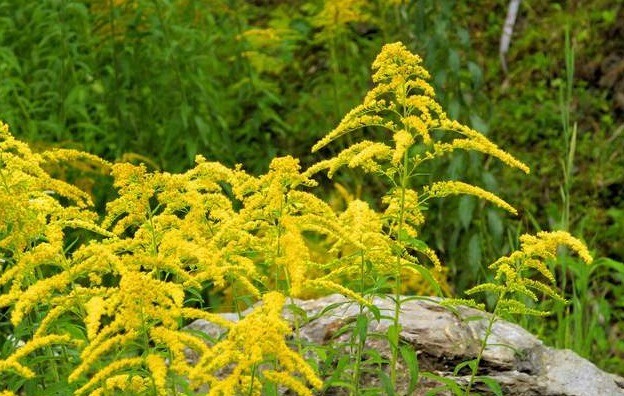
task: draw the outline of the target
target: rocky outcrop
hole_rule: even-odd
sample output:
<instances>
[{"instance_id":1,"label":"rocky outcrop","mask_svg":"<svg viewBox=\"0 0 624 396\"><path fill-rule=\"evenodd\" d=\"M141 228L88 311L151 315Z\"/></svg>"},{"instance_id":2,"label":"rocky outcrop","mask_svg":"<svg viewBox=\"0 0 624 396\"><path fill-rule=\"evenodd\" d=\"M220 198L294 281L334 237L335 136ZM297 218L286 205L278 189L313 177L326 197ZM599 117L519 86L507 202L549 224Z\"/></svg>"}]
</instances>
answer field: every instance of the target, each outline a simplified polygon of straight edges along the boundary
<instances>
[{"instance_id":1,"label":"rocky outcrop","mask_svg":"<svg viewBox=\"0 0 624 396\"><path fill-rule=\"evenodd\" d=\"M560 350L545 346L540 340L517 325L498 319L494 325L477 374L497 381L505 395L526 396L548 395L601 396L624 395L624 378L601 371L593 364L570 350ZM435 298L417 298L404 302L400 320L402 327L400 335L403 342L411 344L417 352L420 369L452 380L461 385L467 383L469 376L466 369L453 376L455 365L475 358L481 346L490 314L471 308L460 306L451 309L440 305ZM299 335L304 339L319 346L333 341L338 345L349 338L349 333L339 332L343 325L352 321L359 314L359 307L339 295L331 295L320 299L294 302L302 310L299 314ZM368 337L366 345L386 357L390 356L389 343L382 337ZM192 323L188 327L217 336L221 330L213 324L200 320ZM369 326L369 334L384 334L392 321L383 318L379 321L371 320ZM374 302L383 315L391 316L393 311L392 299L377 297ZM423 378L415 395L425 394L427 390L440 385L434 381ZM404 377L397 390L398 394L406 394L408 378L404 370L400 370ZM490 389L479 383L474 391L489 395ZM368 385L377 384L379 378L363 377ZM290 320L294 320L291 309L285 309L284 316ZM229 320L235 317L231 314L227 314Z\"/></svg>"}]
</instances>

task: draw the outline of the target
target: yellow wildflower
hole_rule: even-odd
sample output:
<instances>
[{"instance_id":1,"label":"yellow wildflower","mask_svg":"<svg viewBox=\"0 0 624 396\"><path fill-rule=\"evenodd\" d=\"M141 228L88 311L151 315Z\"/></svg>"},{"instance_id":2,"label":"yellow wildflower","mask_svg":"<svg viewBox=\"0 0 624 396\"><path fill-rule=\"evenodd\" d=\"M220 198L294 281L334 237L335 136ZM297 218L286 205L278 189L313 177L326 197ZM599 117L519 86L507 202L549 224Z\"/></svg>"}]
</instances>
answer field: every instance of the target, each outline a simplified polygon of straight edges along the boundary
<instances>
[{"instance_id":1,"label":"yellow wildflower","mask_svg":"<svg viewBox=\"0 0 624 396\"><path fill-rule=\"evenodd\" d=\"M260 364L269 358L273 356L278 367L284 367L282 371L272 370L281 373L274 378L283 379L285 375L294 379L298 373L314 387L320 389L322 382L308 365L303 358L289 348L284 338L292 332L288 324L282 317L282 311L285 300L284 296L277 292L270 292L263 296L263 305L255 309L243 319L231 327L226 337L214 345L208 353L204 354L189 376L192 382L196 384L207 383L210 387L209 395L225 395L234 394L238 391L249 391L252 378L256 378L255 386L261 387L261 372L265 371ZM232 367L227 376L218 380L213 373L228 366ZM294 388L295 392L301 388Z\"/></svg>"},{"instance_id":2,"label":"yellow wildflower","mask_svg":"<svg viewBox=\"0 0 624 396\"><path fill-rule=\"evenodd\" d=\"M167 366L164 359L160 356L155 354L149 354L146 358L146 363L147 367L152 374L152 378L156 389L157 395L162 396L166 396L167 394L166 388Z\"/></svg>"},{"instance_id":3,"label":"yellow wildflower","mask_svg":"<svg viewBox=\"0 0 624 396\"><path fill-rule=\"evenodd\" d=\"M360 0L345 0L339 1L325 0L323 4L323 9L313 18L313 24L323 29L319 36L322 39L328 39L343 31L349 23L365 21L369 18L363 9L367 2Z\"/></svg>"},{"instance_id":4,"label":"yellow wildflower","mask_svg":"<svg viewBox=\"0 0 624 396\"><path fill-rule=\"evenodd\" d=\"M21 365L18 361L36 350L55 344L72 344L73 342L70 336L66 334L62 335L53 334L34 338L30 340L23 345L17 348L17 350L5 360L0 362L0 371L11 369L15 370L21 375L27 378L34 377L34 372L28 368Z\"/></svg>"},{"instance_id":5,"label":"yellow wildflower","mask_svg":"<svg viewBox=\"0 0 624 396\"><path fill-rule=\"evenodd\" d=\"M390 147L382 143L378 143L370 141L364 141L355 144L344 150L335 157L329 160L322 161L310 167L304 174L311 175L324 169L328 169L328 177L332 178L333 174L342 166L347 165L352 168L359 166L366 172L372 173L382 170L377 161L381 160L385 160L389 158L392 151Z\"/></svg>"},{"instance_id":6,"label":"yellow wildflower","mask_svg":"<svg viewBox=\"0 0 624 396\"><path fill-rule=\"evenodd\" d=\"M517 211L509 204L494 194L475 186L465 183L457 181L443 181L434 183L430 186L425 186L425 193L432 197L445 197L450 195L465 194L472 195L481 198L490 202L501 208L506 210L513 214L517 214Z\"/></svg>"},{"instance_id":7,"label":"yellow wildflower","mask_svg":"<svg viewBox=\"0 0 624 396\"><path fill-rule=\"evenodd\" d=\"M129 331L125 334L112 335L114 327L109 325L109 327L101 332L81 353L82 362L72 371L68 378L70 382L75 382L82 375L95 365L97 364L99 359L116 348L122 347L137 339L139 334L135 331Z\"/></svg>"},{"instance_id":8,"label":"yellow wildflower","mask_svg":"<svg viewBox=\"0 0 624 396\"><path fill-rule=\"evenodd\" d=\"M404 220L403 228L411 237L417 237L420 226L426 221L420 207L419 197L417 192L411 189L407 189L403 191L399 189L394 189L382 198L382 202L388 205L383 214L389 222L389 228L391 233L396 233L400 217Z\"/></svg>"},{"instance_id":9,"label":"yellow wildflower","mask_svg":"<svg viewBox=\"0 0 624 396\"><path fill-rule=\"evenodd\" d=\"M106 310L107 302L100 296L94 296L87 302L85 306L86 312L86 316L84 320L88 339L94 339L100 327L100 320L102 316L106 313L107 309Z\"/></svg>"},{"instance_id":10,"label":"yellow wildflower","mask_svg":"<svg viewBox=\"0 0 624 396\"><path fill-rule=\"evenodd\" d=\"M400 164L404 157L407 151L414 143L414 139L412 135L405 130L398 130L393 136L395 143L395 148L392 155L391 163L396 166Z\"/></svg>"},{"instance_id":11,"label":"yellow wildflower","mask_svg":"<svg viewBox=\"0 0 624 396\"><path fill-rule=\"evenodd\" d=\"M55 291L59 291L67 287L69 280L69 275L66 271L61 273L38 281L26 290L20 293L19 298L11 314L11 322L15 327L21 322L25 314L29 312L39 303L44 300Z\"/></svg>"},{"instance_id":12,"label":"yellow wildflower","mask_svg":"<svg viewBox=\"0 0 624 396\"><path fill-rule=\"evenodd\" d=\"M144 359L140 357L136 357L134 358L125 358L114 361L99 371L84 385L75 392L77 396L87 393L90 389L104 381L120 370L140 367L144 364ZM69 381L73 382L71 375Z\"/></svg>"},{"instance_id":13,"label":"yellow wildflower","mask_svg":"<svg viewBox=\"0 0 624 396\"><path fill-rule=\"evenodd\" d=\"M311 151L316 152L337 138L357 129L367 126L384 126L384 119L379 115L370 113L378 113L386 110L387 105L385 100L370 100L369 103L358 105L345 116L337 127L330 132L312 147Z\"/></svg>"},{"instance_id":14,"label":"yellow wildflower","mask_svg":"<svg viewBox=\"0 0 624 396\"><path fill-rule=\"evenodd\" d=\"M92 396L110 394L106 391L116 393L116 391L139 393L147 391L149 386L150 381L137 375L119 374L120 375L115 375L108 378L104 381L104 386L96 389L89 394Z\"/></svg>"},{"instance_id":15,"label":"yellow wildflower","mask_svg":"<svg viewBox=\"0 0 624 396\"><path fill-rule=\"evenodd\" d=\"M567 302L564 298L554 287L555 277L544 261L551 259L555 259L558 247L562 245L568 246L571 250L575 252L588 264L592 262L592 258L584 244L565 231L541 232L534 236L526 234L520 237L521 244L520 249L492 263L489 268L496 271L495 282L488 282L477 286L467 291L468 295L480 292L493 292L499 296L499 301L497 307L497 312L504 312L543 316L548 315L549 312L529 307L523 300L513 297L514 293L528 297L534 301L538 301L537 291L559 302ZM533 269L538 271L549 283L539 280L531 279L528 271Z\"/></svg>"},{"instance_id":16,"label":"yellow wildflower","mask_svg":"<svg viewBox=\"0 0 624 396\"><path fill-rule=\"evenodd\" d=\"M577 253L582 260L587 264L591 264L593 260L585 244L573 237L568 233L564 231L556 231L552 232L539 232L535 237L527 234L521 236L520 241L525 252L530 255L541 255L544 257L549 257L554 258L557 247L563 245L569 247L573 252Z\"/></svg>"}]
</instances>

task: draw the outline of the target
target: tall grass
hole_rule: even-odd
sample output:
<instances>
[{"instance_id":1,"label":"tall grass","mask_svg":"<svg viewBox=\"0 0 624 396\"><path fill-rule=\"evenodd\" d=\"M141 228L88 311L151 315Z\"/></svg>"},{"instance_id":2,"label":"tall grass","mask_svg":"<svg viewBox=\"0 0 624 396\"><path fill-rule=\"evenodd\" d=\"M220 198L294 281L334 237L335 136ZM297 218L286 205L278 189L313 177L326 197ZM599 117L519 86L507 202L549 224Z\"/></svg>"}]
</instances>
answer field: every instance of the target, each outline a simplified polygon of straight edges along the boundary
<instances>
[{"instance_id":1,"label":"tall grass","mask_svg":"<svg viewBox=\"0 0 624 396\"><path fill-rule=\"evenodd\" d=\"M619 347L613 336L620 331L613 320L622 316L621 308L624 301L618 291L624 272L624 263L605 257L596 258L594 266L589 267L569 256L568 252L564 250L559 252L557 274L558 284L569 304L559 304L552 307L555 320L536 323L522 320L524 326L541 335L546 341L559 348L568 348L587 358L602 356L604 360L600 364L606 367L613 367L609 356ZM574 179L578 169L575 163L575 156L578 136L577 124L574 120L574 66L575 62L574 49L570 35L570 28L566 27L564 34L564 72L559 89L559 102L561 118L561 150L560 157L561 173L559 219L556 229L575 232L579 227L571 219L572 201L577 194L574 190ZM551 262L551 270L555 272L555 263Z\"/></svg>"}]
</instances>

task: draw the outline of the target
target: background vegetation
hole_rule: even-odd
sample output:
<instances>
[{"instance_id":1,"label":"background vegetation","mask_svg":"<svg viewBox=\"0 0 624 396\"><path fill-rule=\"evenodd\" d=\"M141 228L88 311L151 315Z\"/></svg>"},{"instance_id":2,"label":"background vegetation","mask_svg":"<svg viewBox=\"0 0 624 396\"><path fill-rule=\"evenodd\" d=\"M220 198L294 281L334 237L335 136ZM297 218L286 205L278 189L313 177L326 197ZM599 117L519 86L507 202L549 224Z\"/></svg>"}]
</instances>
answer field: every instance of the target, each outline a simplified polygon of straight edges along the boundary
<instances>
[{"instance_id":1,"label":"background vegetation","mask_svg":"<svg viewBox=\"0 0 624 396\"><path fill-rule=\"evenodd\" d=\"M552 345L572 348L608 370L624 374L624 231L624 4L623 0L521 2L504 73L499 56L499 43L508 2L500 0L465 2L445 0L384 1L194 0L4 1L0 3L0 118L9 124L16 137L42 149L52 146L78 148L111 160L122 159L169 171L188 170L197 153L230 166L241 162L250 173L265 172L273 156L290 154L310 165L309 147L336 126L343 114L360 101L371 85L369 66L383 44L399 40L422 56L444 108L454 117L478 130L532 167L531 176L509 171L476 153L465 154L426 170L432 179L449 178L482 185L523 210L518 217L508 217L468 196L431 205L430 224L423 237L450 269L449 280L457 294L486 278L485 264L514 249L519 233L563 229L585 240L599 258L591 270L571 259L558 278L571 303L551 319L523 324ZM380 187L362 174L352 173L324 186L327 201L344 206L348 196L372 197ZM58 174L90 191L100 203L114 193L106 187L107 177L92 165L71 172L59 169ZM570 26L570 51L565 55L565 26Z\"/></svg>"}]
</instances>

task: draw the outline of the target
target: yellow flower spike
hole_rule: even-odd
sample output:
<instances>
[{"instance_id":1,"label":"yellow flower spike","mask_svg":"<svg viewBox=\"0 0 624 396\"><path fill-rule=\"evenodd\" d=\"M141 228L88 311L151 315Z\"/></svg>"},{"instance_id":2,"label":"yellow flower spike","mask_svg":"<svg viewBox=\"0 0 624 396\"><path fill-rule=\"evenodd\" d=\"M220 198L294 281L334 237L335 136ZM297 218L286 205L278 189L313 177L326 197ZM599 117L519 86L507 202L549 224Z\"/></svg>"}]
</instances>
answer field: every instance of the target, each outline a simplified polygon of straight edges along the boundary
<instances>
[{"instance_id":1,"label":"yellow flower spike","mask_svg":"<svg viewBox=\"0 0 624 396\"><path fill-rule=\"evenodd\" d=\"M161 356L153 354L149 354L146 358L146 364L151 373L155 388L158 396L166 396L167 394L166 386L167 368L165 361Z\"/></svg>"},{"instance_id":2,"label":"yellow flower spike","mask_svg":"<svg viewBox=\"0 0 624 396\"><path fill-rule=\"evenodd\" d=\"M479 292L493 292L499 296L499 301L497 307L497 314L503 312L542 316L549 315L548 311L543 311L529 307L521 300L514 296L515 293L529 297L534 301L538 301L538 296L535 292L539 292L558 302L567 303L564 297L554 287L555 277L544 261L555 259L559 246L566 246L579 255L582 260L589 264L592 259L586 247L582 242L563 231L539 232L536 236L525 234L520 237L520 249L492 263L489 268L496 271L494 283L487 283L474 287L465 293L472 294ZM548 282L538 279L528 278L532 274L527 270L537 270Z\"/></svg>"},{"instance_id":3,"label":"yellow flower spike","mask_svg":"<svg viewBox=\"0 0 624 396\"><path fill-rule=\"evenodd\" d=\"M314 17L312 21L315 26L322 28L321 32L317 34L320 39L328 40L346 28L348 24L356 22L364 22L369 18L367 13L363 12L367 2L362 0L343 0L339 1L325 0L322 10Z\"/></svg>"},{"instance_id":4,"label":"yellow flower spike","mask_svg":"<svg viewBox=\"0 0 624 396\"><path fill-rule=\"evenodd\" d=\"M354 234L354 239L365 241L367 233L371 233L375 234L381 232L383 225L380 215L375 211L365 202L361 200L353 200L348 203L348 207L344 212L340 214L340 220L347 225L349 232Z\"/></svg>"},{"instance_id":5,"label":"yellow flower spike","mask_svg":"<svg viewBox=\"0 0 624 396\"><path fill-rule=\"evenodd\" d=\"M369 103L357 106L346 115L335 129L330 132L312 147L311 151L316 152L339 137L365 126L382 126L384 121L382 117L378 115L369 113L380 112L386 110L386 102L383 100L371 100Z\"/></svg>"},{"instance_id":6,"label":"yellow flower spike","mask_svg":"<svg viewBox=\"0 0 624 396\"><path fill-rule=\"evenodd\" d=\"M372 143L359 146L355 145L350 147L351 151L342 151L352 155L346 156L346 155L341 159L351 168L361 167L365 172L372 173L381 169L375 160L378 159L386 159L390 154L388 146L384 144L370 142ZM330 173L333 173L330 168ZM352 149L356 147L359 149Z\"/></svg>"},{"instance_id":7,"label":"yellow flower spike","mask_svg":"<svg viewBox=\"0 0 624 396\"><path fill-rule=\"evenodd\" d=\"M409 115L401 119L407 130L409 130L412 135L416 136L420 136L424 144L428 146L432 144L432 139L429 131L432 126L424 122L420 117L413 115ZM411 146L412 141L407 147ZM396 153L393 157L397 156Z\"/></svg>"},{"instance_id":8,"label":"yellow flower spike","mask_svg":"<svg viewBox=\"0 0 624 396\"><path fill-rule=\"evenodd\" d=\"M194 385L206 383L210 386L210 395L228 395L250 390L245 385L249 386L252 380L261 390L261 381L264 372L271 369L264 367L275 365L272 371L279 372L276 379L293 378L280 383L289 386L292 382L301 380L310 383L313 387L321 388L322 382L304 360L286 344L285 339L292 331L289 324L282 318L282 312L285 301L285 296L278 292L269 292L263 296L263 304L257 307L239 322L232 324L225 338L215 344L208 353L204 354L189 376ZM215 373L227 366L231 367L229 374L223 378L217 379ZM276 370L279 366L284 370Z\"/></svg>"},{"instance_id":9,"label":"yellow flower spike","mask_svg":"<svg viewBox=\"0 0 624 396\"><path fill-rule=\"evenodd\" d=\"M399 130L393 135L393 139L395 142L395 147L394 151L392 155L391 163L397 167L403 159L406 152L414 143L414 139L412 135L405 130Z\"/></svg>"},{"instance_id":10,"label":"yellow flower spike","mask_svg":"<svg viewBox=\"0 0 624 396\"><path fill-rule=\"evenodd\" d=\"M280 242L282 249L281 256L276 258L276 265L284 271L288 277L290 289L290 295L293 297L300 297L302 292L308 271L308 263L310 260L309 250L298 226L296 219L290 216L285 216L281 221L285 229L284 235L281 235Z\"/></svg>"},{"instance_id":11,"label":"yellow flower spike","mask_svg":"<svg viewBox=\"0 0 624 396\"><path fill-rule=\"evenodd\" d=\"M536 236L538 240L536 241L529 239L528 236L521 236L520 239L521 243L527 244L527 251L533 253L548 253L555 254L558 246L563 245L569 247L574 252L587 264L591 264L593 259L586 246L579 240L573 237L568 233L564 231L556 231L554 232L538 232Z\"/></svg>"},{"instance_id":12,"label":"yellow flower spike","mask_svg":"<svg viewBox=\"0 0 624 396\"><path fill-rule=\"evenodd\" d=\"M306 387L303 383L289 375L288 373L274 371L272 370L267 370L263 372L263 376L270 381L275 383L280 384L285 386L297 394L303 396L312 396L313 394L311 390Z\"/></svg>"},{"instance_id":13,"label":"yellow flower spike","mask_svg":"<svg viewBox=\"0 0 624 396\"><path fill-rule=\"evenodd\" d=\"M56 291L59 291L67 287L70 280L68 272L62 272L62 273L37 281L34 285L30 286L27 290L20 293L19 299L15 305L14 309L11 314L11 323L15 326L22 322L23 317L27 314L39 303L47 298Z\"/></svg>"},{"instance_id":14,"label":"yellow flower spike","mask_svg":"<svg viewBox=\"0 0 624 396\"><path fill-rule=\"evenodd\" d=\"M27 367L21 364L13 359L9 359L5 360L0 360L0 372L4 371L8 372L12 371L23 377L27 379L34 378L36 375L34 371Z\"/></svg>"},{"instance_id":15,"label":"yellow flower spike","mask_svg":"<svg viewBox=\"0 0 624 396\"><path fill-rule=\"evenodd\" d=\"M350 298L355 301L365 306L371 305L371 303L363 298L362 296L350 289L330 280L321 279L317 279L309 282L311 286L314 286L322 289L329 290L334 292L339 293Z\"/></svg>"},{"instance_id":16,"label":"yellow flower spike","mask_svg":"<svg viewBox=\"0 0 624 396\"><path fill-rule=\"evenodd\" d=\"M137 393L146 392L149 386L149 380L136 375L122 374L119 375L115 375L108 378L104 381L104 386L91 392L91 396L95 395L98 390L102 394L106 394L103 392L117 391Z\"/></svg>"},{"instance_id":17,"label":"yellow flower spike","mask_svg":"<svg viewBox=\"0 0 624 396\"><path fill-rule=\"evenodd\" d=\"M70 311L74 308L76 304L76 300L69 296L67 297L61 297L52 299L50 304L53 308L48 312L40 323L37 329L34 334L34 337L39 337L44 335L49 330L49 326L61 316L66 313Z\"/></svg>"},{"instance_id":18,"label":"yellow flower spike","mask_svg":"<svg viewBox=\"0 0 624 396\"><path fill-rule=\"evenodd\" d=\"M131 331L126 334L120 334L112 336L101 337L101 340L93 340L81 353L82 362L72 371L68 378L69 382L75 382L82 375L95 365L97 364L100 357L110 352L115 348L127 345L138 338L138 333L135 331Z\"/></svg>"},{"instance_id":19,"label":"yellow flower spike","mask_svg":"<svg viewBox=\"0 0 624 396\"><path fill-rule=\"evenodd\" d=\"M169 365L170 370L179 375L184 375L188 376L191 372L191 367L186 358L186 348L189 348L202 357L209 352L209 348L202 339L191 334L183 332L179 330L172 330L159 326L150 329L149 333L155 343L159 343L166 347L170 352L171 358Z\"/></svg>"},{"instance_id":20,"label":"yellow flower spike","mask_svg":"<svg viewBox=\"0 0 624 396\"><path fill-rule=\"evenodd\" d=\"M425 186L425 192L431 197L445 197L451 195L466 194L478 197L490 202L499 207L513 214L517 214L517 211L509 204L494 194L475 186L465 183L457 181L443 181L434 183L430 186Z\"/></svg>"},{"instance_id":21,"label":"yellow flower spike","mask_svg":"<svg viewBox=\"0 0 624 396\"><path fill-rule=\"evenodd\" d=\"M75 395L79 396L85 394L92 388L96 386L106 379L110 377L115 373L121 370L140 367L144 364L144 359L140 357L133 358L125 358L117 360L98 371L87 383L77 390L75 391ZM76 380L73 380L71 375L68 381L73 382Z\"/></svg>"},{"instance_id":22,"label":"yellow flower spike","mask_svg":"<svg viewBox=\"0 0 624 396\"><path fill-rule=\"evenodd\" d=\"M430 79L429 73L421 66L422 60L419 56L408 51L402 43L397 42L390 44L386 44L374 61L372 67L376 71L373 75L373 82L380 82L397 77L403 78L405 82L411 77L422 79Z\"/></svg>"},{"instance_id":23,"label":"yellow flower spike","mask_svg":"<svg viewBox=\"0 0 624 396\"><path fill-rule=\"evenodd\" d=\"M33 338L17 349L6 361L9 362L15 362L18 360L23 358L38 349L55 344L70 344L75 343L68 334L62 335L52 334L54 335L47 335Z\"/></svg>"},{"instance_id":24,"label":"yellow flower spike","mask_svg":"<svg viewBox=\"0 0 624 396\"><path fill-rule=\"evenodd\" d=\"M94 296L85 304L86 316L84 320L87 333L87 337L90 341L94 339L100 327L100 320L102 316L106 314L107 302L100 296Z\"/></svg>"},{"instance_id":25,"label":"yellow flower spike","mask_svg":"<svg viewBox=\"0 0 624 396\"><path fill-rule=\"evenodd\" d=\"M418 233L417 231L420 227L425 222L425 218L420 208L419 196L417 192L411 189L407 189L402 193L400 189L394 189L382 198L382 202L387 205L383 215L390 221L391 232L394 232L399 219L401 215L401 210L403 211L404 227L405 231L412 237L416 237ZM401 198L404 201L403 208L401 208Z\"/></svg>"},{"instance_id":26,"label":"yellow flower spike","mask_svg":"<svg viewBox=\"0 0 624 396\"><path fill-rule=\"evenodd\" d=\"M443 269L441 262L439 258L433 249L428 248L421 252L426 255L432 263L434 265L434 269L438 271L442 271Z\"/></svg>"},{"instance_id":27,"label":"yellow flower spike","mask_svg":"<svg viewBox=\"0 0 624 396\"><path fill-rule=\"evenodd\" d=\"M344 282L362 278L362 263L372 268L366 269L366 273L385 274L391 273L395 270L397 258L397 243L386 232L396 221L397 210L392 208L383 215L374 211L363 201L355 200L350 202L347 208L339 217L340 222L350 238L338 238L331 246L330 253L342 257L327 265L329 272L323 277L309 280L308 285L322 289L340 293L364 305L369 305L368 301L353 290L344 286ZM401 260L405 291L419 291L425 293L431 293L434 289L428 288L421 274L413 265L418 263L418 259L404 251ZM444 269L434 251L424 245L413 248L426 256L433 265L433 275L442 290L449 290L445 280ZM405 216L410 223L417 224L424 219L418 208L418 194L414 191L407 190L406 194L407 212ZM409 234L412 230L415 237L416 232L414 227L408 227L404 226L403 230ZM359 279L350 286L359 289L363 286ZM385 202L390 203L392 196L387 196ZM391 205L398 206L398 201ZM368 284L370 280L363 282Z\"/></svg>"},{"instance_id":28,"label":"yellow flower spike","mask_svg":"<svg viewBox=\"0 0 624 396\"><path fill-rule=\"evenodd\" d=\"M364 171L369 173L373 173L382 170L376 161L379 159L389 159L392 149L388 146L382 143L377 143L370 141L364 141L355 144L344 150L335 157L329 160L322 161L310 167L305 173L307 175L312 175L324 169L328 169L328 177L332 178L334 173L341 167L345 165L352 167L361 166Z\"/></svg>"}]
</instances>

